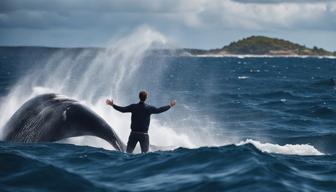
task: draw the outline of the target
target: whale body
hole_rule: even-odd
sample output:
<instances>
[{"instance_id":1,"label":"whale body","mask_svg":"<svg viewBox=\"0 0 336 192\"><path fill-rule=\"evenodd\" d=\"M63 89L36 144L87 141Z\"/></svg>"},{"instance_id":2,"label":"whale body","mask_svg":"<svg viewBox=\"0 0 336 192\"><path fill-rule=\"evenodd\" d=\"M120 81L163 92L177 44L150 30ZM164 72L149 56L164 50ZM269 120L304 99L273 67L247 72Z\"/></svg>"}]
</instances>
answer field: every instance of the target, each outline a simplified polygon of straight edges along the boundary
<instances>
[{"instance_id":1,"label":"whale body","mask_svg":"<svg viewBox=\"0 0 336 192\"><path fill-rule=\"evenodd\" d=\"M50 93L52 94L45 94L34 97L23 104L13 115L6 124L4 130L4 140L11 142L22 142L26 143L37 142L52 142L72 137L81 136L96 136L105 140L111 144L117 151L125 151L125 144L120 139L113 129L98 115L87 107L72 99L62 97L56 94Z\"/></svg>"}]
</instances>

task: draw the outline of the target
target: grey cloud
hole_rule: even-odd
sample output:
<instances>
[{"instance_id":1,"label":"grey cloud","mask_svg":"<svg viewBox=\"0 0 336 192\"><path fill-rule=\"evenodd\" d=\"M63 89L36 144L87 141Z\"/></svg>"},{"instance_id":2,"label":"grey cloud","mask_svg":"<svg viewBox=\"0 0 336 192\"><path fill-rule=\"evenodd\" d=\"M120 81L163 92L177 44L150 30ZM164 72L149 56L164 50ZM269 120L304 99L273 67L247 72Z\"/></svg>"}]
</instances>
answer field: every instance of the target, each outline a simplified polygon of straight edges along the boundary
<instances>
[{"instance_id":1,"label":"grey cloud","mask_svg":"<svg viewBox=\"0 0 336 192\"><path fill-rule=\"evenodd\" d=\"M271 4L288 3L321 3L332 2L336 0L232 0L235 2L244 3L248 3L265 4Z\"/></svg>"},{"instance_id":2,"label":"grey cloud","mask_svg":"<svg viewBox=\"0 0 336 192\"><path fill-rule=\"evenodd\" d=\"M310 4L312 3L297 4L293 3L289 4L251 4L229 3L224 4L211 9L212 11L208 13L204 13L203 19L207 19L207 24L213 18L220 18L219 23L226 24L228 28L236 29L255 30L277 30L281 29L292 30L305 30L309 29L330 30L335 30L336 28L335 22L336 16L336 1L331 3L318 3Z\"/></svg>"},{"instance_id":3,"label":"grey cloud","mask_svg":"<svg viewBox=\"0 0 336 192\"><path fill-rule=\"evenodd\" d=\"M212 42L222 38L224 32L230 37L245 36L246 34L271 33L275 31L302 31L302 33L310 33L310 30L329 31L336 32L336 1L305 1L275 0L271 1L261 0L164 0L49 0L0 0L0 36L6 33L7 43L12 39L16 41L31 38L29 42L40 41L47 42L49 36L51 42L60 44L69 42L77 45L81 43L86 44L100 44L116 34L131 30L142 25L148 25L157 29L165 34L170 34L181 42L193 43L195 39L211 36ZM228 35L227 30L232 32L241 35ZM202 39L203 44L207 43L206 39ZM210 44L206 46L211 48Z\"/></svg>"},{"instance_id":4,"label":"grey cloud","mask_svg":"<svg viewBox=\"0 0 336 192\"><path fill-rule=\"evenodd\" d=\"M173 27L184 25L195 28L204 27L210 27L226 29L250 29L254 30L271 29L319 28L327 30L335 29L336 8L336 4L328 3L320 3L327 1L314 1L310 0L305 2L320 2L312 6L308 3L301 5L297 5L292 2L304 2L302 0L293 1L283 0L275 0L271 1L261 0L241 0L229 1L213 0L209 1L201 0L171 0L167 1L147 0L136 1L134 0L27 0L2 0L0 3L0 28L24 28L39 29L50 28L85 29L94 27L103 28L109 28L115 26L140 24L142 23L155 26L164 23L169 24ZM279 7L275 4L281 2L291 2L291 5L286 4ZM260 4L246 4L251 2ZM318 6L322 8L313 8Z\"/></svg>"},{"instance_id":5,"label":"grey cloud","mask_svg":"<svg viewBox=\"0 0 336 192\"><path fill-rule=\"evenodd\" d=\"M184 1L178 0L161 1L155 0L95 0L2 0L0 3L0 11L4 12L8 12L20 10L32 10L37 11L41 10L46 11L74 11L105 12L169 12L184 12L195 11L195 6L194 8L193 3L198 1L188 0Z\"/></svg>"},{"instance_id":6,"label":"grey cloud","mask_svg":"<svg viewBox=\"0 0 336 192\"><path fill-rule=\"evenodd\" d=\"M56 0L0 0L0 28L29 28L33 29L56 28L83 28L100 27L102 28L117 25L129 25L141 23L158 24L161 22L168 22L173 21L168 17L176 17L180 14L184 14L197 11L199 8L199 3L194 4L190 3L199 1L191 1L171 0L167 1L147 0L136 1L136 0Z\"/></svg>"}]
</instances>

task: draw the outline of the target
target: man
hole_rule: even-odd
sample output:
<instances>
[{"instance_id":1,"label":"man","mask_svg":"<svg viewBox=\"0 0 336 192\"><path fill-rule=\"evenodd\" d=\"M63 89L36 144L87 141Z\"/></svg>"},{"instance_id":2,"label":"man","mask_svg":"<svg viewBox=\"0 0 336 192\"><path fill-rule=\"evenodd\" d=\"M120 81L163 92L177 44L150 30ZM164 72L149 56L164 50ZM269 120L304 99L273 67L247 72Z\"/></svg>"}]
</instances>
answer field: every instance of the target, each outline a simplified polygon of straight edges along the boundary
<instances>
[{"instance_id":1,"label":"man","mask_svg":"<svg viewBox=\"0 0 336 192\"><path fill-rule=\"evenodd\" d=\"M131 131L127 145L127 152L132 153L137 143L139 141L142 153L148 152L149 148L149 139L148 132L150 121L150 114L156 114L164 112L168 110L176 105L176 101L172 100L169 105L158 108L152 106L145 103L148 95L146 91L141 91L139 94L139 99L140 99L139 103L130 105L125 107L122 107L114 104L112 100L107 99L106 104L111 106L115 109L123 113L128 112L132 112L131 123Z\"/></svg>"}]
</instances>

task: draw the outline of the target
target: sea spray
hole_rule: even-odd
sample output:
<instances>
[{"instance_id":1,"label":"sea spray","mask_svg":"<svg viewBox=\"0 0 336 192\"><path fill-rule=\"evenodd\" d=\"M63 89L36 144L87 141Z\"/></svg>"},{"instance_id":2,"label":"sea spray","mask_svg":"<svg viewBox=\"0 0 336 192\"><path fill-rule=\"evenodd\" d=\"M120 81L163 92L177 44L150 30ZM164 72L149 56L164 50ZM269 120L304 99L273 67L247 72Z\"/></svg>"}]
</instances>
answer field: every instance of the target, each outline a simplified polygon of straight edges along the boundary
<instances>
[{"instance_id":1,"label":"sea spray","mask_svg":"<svg viewBox=\"0 0 336 192\"><path fill-rule=\"evenodd\" d=\"M151 94L155 95L160 87L161 76L167 66L164 57L156 57L155 60L144 60L153 48L169 46L166 39L162 34L147 27L141 27L131 34L124 37L117 41L112 43L104 49L90 50L85 49L78 51L61 50L52 55L43 69L37 68L33 69L13 87L7 97L2 98L3 101L0 107L2 115L0 119L0 126L3 127L12 114L27 100L39 94L52 92L64 95L78 100L92 109L106 120L116 131L123 141L126 141L129 133L130 118L130 114L120 114L104 103L107 98L112 98L114 102L120 105L126 105L132 102L138 102L137 94L139 90L144 89L148 90ZM204 139L205 134L196 133L190 138L179 125L158 121L153 115L150 132L152 144L162 146L179 147L177 146L192 147L215 144L213 143L208 143L211 139ZM111 149L110 145L101 139L92 137L71 138L67 142L82 144ZM166 98L162 104L164 96L157 105L164 105L168 104L169 100L175 98ZM149 97L149 103L155 101L155 96ZM197 118L193 116L194 122Z\"/></svg>"}]
</instances>

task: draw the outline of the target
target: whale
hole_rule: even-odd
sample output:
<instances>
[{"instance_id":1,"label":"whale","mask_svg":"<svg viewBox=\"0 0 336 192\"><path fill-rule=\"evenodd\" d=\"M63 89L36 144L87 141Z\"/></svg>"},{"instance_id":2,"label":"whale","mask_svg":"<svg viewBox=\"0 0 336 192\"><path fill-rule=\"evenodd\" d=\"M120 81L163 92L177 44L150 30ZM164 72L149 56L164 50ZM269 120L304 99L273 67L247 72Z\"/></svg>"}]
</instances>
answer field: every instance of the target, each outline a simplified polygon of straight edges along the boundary
<instances>
[{"instance_id":1,"label":"whale","mask_svg":"<svg viewBox=\"0 0 336 192\"><path fill-rule=\"evenodd\" d=\"M123 152L125 151L125 145L107 122L97 114L87 107L75 100L53 93L50 93L39 95L28 100L13 114L4 127L4 141L13 142L31 143L40 142L54 142L72 137L83 136L95 136L105 140L113 146L117 150Z\"/></svg>"}]
</instances>

